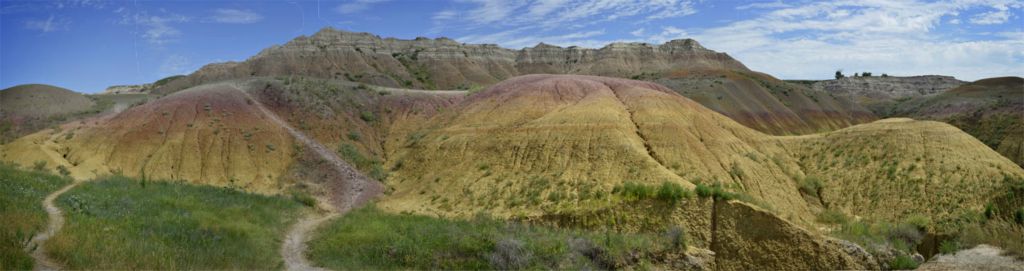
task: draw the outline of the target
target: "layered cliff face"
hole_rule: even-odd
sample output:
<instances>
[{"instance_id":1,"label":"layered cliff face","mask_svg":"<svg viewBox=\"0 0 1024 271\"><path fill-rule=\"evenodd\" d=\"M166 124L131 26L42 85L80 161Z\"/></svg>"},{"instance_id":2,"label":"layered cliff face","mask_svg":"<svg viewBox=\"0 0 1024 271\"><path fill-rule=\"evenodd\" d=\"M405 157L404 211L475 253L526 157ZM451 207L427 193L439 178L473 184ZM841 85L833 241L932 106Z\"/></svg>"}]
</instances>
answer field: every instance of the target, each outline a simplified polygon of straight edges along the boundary
<instances>
[{"instance_id":1,"label":"layered cliff face","mask_svg":"<svg viewBox=\"0 0 1024 271\"><path fill-rule=\"evenodd\" d=\"M624 77L630 77L642 74L696 68L738 70L748 70L744 65L725 54L705 49L693 40L674 40L661 45L638 43L614 43L599 49L573 47L565 48L542 44L532 48L513 50L487 44L462 44L447 38L403 40L379 37L368 33L353 33L326 28L309 37L299 37L283 45L271 47L243 62L211 64L184 78L174 80L154 91L167 94L190 86L218 80L256 76L300 75L323 78L343 79L382 86L424 89L466 89L493 84L504 79L523 74L550 73L562 74L566 73Z\"/></svg>"},{"instance_id":2,"label":"layered cliff face","mask_svg":"<svg viewBox=\"0 0 1024 271\"><path fill-rule=\"evenodd\" d=\"M690 70L679 71L652 79L656 83L662 84L691 99L748 127L767 133L777 135L804 134L829 131L853 125L872 121L876 119L872 112L851 101L827 92L811 89L803 85L784 82L766 74L747 71L715 70Z\"/></svg>"},{"instance_id":3,"label":"layered cliff face","mask_svg":"<svg viewBox=\"0 0 1024 271\"><path fill-rule=\"evenodd\" d=\"M965 83L950 76L927 75L923 76L897 77L893 76L847 77L834 80L827 80L815 82L811 85L813 89L828 92L857 102L879 115L888 115L897 101L939 93L952 89Z\"/></svg>"}]
</instances>

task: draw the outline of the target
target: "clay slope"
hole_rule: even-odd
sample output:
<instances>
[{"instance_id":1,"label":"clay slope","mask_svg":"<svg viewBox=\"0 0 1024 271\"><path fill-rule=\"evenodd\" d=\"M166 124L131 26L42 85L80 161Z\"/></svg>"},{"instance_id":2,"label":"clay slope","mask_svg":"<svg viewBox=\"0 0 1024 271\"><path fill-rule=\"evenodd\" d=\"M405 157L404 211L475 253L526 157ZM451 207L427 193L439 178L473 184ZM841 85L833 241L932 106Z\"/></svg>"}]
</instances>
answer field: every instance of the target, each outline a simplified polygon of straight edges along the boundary
<instances>
[{"instance_id":1,"label":"clay slope","mask_svg":"<svg viewBox=\"0 0 1024 271\"><path fill-rule=\"evenodd\" d=\"M874 114L857 104L845 98L836 96L826 92L811 89L803 85L787 83L765 74L747 71L713 70L691 70L678 72L652 80L674 90L680 94L695 101L748 127L774 135L804 134L829 131L875 120Z\"/></svg>"},{"instance_id":2,"label":"clay slope","mask_svg":"<svg viewBox=\"0 0 1024 271\"><path fill-rule=\"evenodd\" d=\"M896 116L940 121L949 123L976 137L988 146L1019 164L1024 166L1024 78L1016 77L1002 77L985 79L970 83L936 95L914 98L895 105L891 115Z\"/></svg>"},{"instance_id":3,"label":"clay slope","mask_svg":"<svg viewBox=\"0 0 1024 271\"><path fill-rule=\"evenodd\" d=\"M269 121L239 89L248 92L276 114L319 142L339 152L366 173L373 170L373 161L378 164L384 159L384 146L392 133L401 135L422 121L421 115L428 115L461 98L464 92L425 92L369 87L352 83L313 79L291 78L281 80L270 78L257 78L249 80L224 82L196 87L126 109L117 114L104 115L65 124L58 130L49 129L23 137L0 148L0 158L28 166L43 160L50 169L66 167L74 178L85 179L101 174L116 173L152 179L184 180L199 183L238 188L261 193L279 193L300 182L320 180L319 174L332 171L319 168L322 162L279 126ZM351 152L341 151L344 144L352 146Z\"/></svg>"},{"instance_id":4,"label":"clay slope","mask_svg":"<svg viewBox=\"0 0 1024 271\"><path fill-rule=\"evenodd\" d=\"M936 222L954 219L956 214L945 213L937 207L955 203L965 210L979 210L988 199L988 192L1001 188L1004 174L1016 179L1024 175L1021 169L954 127L935 122L878 121L823 134L792 137L773 137L751 130L660 85L640 81L584 76L531 75L510 79L467 99L452 109L433 118L424 131L410 138L387 162L393 171L386 184L395 192L380 205L390 210L461 216L485 210L505 217L527 217L608 207L616 203L607 199L615 186L631 181L655 186L666 181L692 188L695 183L720 183L732 191L743 194L798 224L813 225L815 213L834 206L855 215L897 220L912 212L931 214ZM827 179L822 201L806 199L798 190L798 183L809 176ZM886 152L898 148L904 152Z\"/></svg>"},{"instance_id":5,"label":"clay slope","mask_svg":"<svg viewBox=\"0 0 1024 271\"><path fill-rule=\"evenodd\" d=\"M0 90L0 143L41 129L52 122L51 120L90 110L96 103L84 95L60 87L38 84L27 84Z\"/></svg>"},{"instance_id":6,"label":"clay slope","mask_svg":"<svg viewBox=\"0 0 1024 271\"><path fill-rule=\"evenodd\" d=\"M539 73L564 73L627 77L649 73L694 68L748 70L745 66L725 54L705 49L693 40L677 40L658 45L639 43L614 43L599 49L591 49L575 47L564 48L543 44L519 50L507 49L488 44L462 44L447 38L404 40L384 38L367 33L356 33L326 28L309 37L301 36L283 45L268 48L243 62L211 64L184 78L173 80L153 91L160 93L168 93L192 86L220 80L256 76L300 75L320 78L343 79L382 86L424 89L468 89L492 84L517 75Z\"/></svg>"},{"instance_id":7,"label":"clay slope","mask_svg":"<svg viewBox=\"0 0 1024 271\"><path fill-rule=\"evenodd\" d=\"M884 116L889 114L895 103L906 99L940 93L966 83L949 76L926 75L924 76L912 76L906 77L888 76L846 77L835 80L826 80L814 82L809 82L813 89L823 91L852 100L871 110L878 115Z\"/></svg>"}]
</instances>

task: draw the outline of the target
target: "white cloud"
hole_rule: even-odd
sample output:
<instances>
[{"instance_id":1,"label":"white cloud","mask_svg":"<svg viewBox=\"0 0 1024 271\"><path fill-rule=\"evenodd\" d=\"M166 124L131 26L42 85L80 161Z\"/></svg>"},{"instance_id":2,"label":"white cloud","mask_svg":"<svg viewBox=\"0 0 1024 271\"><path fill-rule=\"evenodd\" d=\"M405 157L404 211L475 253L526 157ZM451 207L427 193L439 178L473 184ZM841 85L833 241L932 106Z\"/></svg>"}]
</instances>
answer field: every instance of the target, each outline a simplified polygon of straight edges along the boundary
<instances>
[{"instance_id":1,"label":"white cloud","mask_svg":"<svg viewBox=\"0 0 1024 271\"><path fill-rule=\"evenodd\" d=\"M263 16L259 14L249 10L229 9L218 9L214 11L214 15L209 18L213 21L221 23L240 24L247 24L259 22L263 19Z\"/></svg>"},{"instance_id":2,"label":"white cloud","mask_svg":"<svg viewBox=\"0 0 1024 271\"><path fill-rule=\"evenodd\" d=\"M165 13L161 15L150 15L144 12L129 12L125 13L121 21L122 24L133 24L143 28L141 31L136 33L153 45L161 46L177 40L181 36L182 32L172 25L176 23L182 23L191 21L191 18L182 15Z\"/></svg>"},{"instance_id":3,"label":"white cloud","mask_svg":"<svg viewBox=\"0 0 1024 271\"><path fill-rule=\"evenodd\" d=\"M339 5L336 9L339 13L344 14L350 14L360 12L369 9L372 5L377 4L383 2L390 1L388 0L352 0L352 1Z\"/></svg>"},{"instance_id":4,"label":"white cloud","mask_svg":"<svg viewBox=\"0 0 1024 271\"><path fill-rule=\"evenodd\" d=\"M630 32L630 34L636 37L641 37L645 35L645 28L640 28Z\"/></svg>"},{"instance_id":5,"label":"white cloud","mask_svg":"<svg viewBox=\"0 0 1024 271\"><path fill-rule=\"evenodd\" d=\"M31 30L36 30L41 32L46 33L63 30L67 30L69 26L70 21L65 18L58 18L51 14L47 19L43 20L26 20L24 23L25 28Z\"/></svg>"},{"instance_id":6,"label":"white cloud","mask_svg":"<svg viewBox=\"0 0 1024 271\"><path fill-rule=\"evenodd\" d=\"M633 0L598 0L582 1L560 0L513 0L509 1L493 0L461 0L472 7L464 18L448 16L440 12L435 14L435 23L450 23L448 22L439 22L438 17L445 20L458 19L468 28L477 28L487 26L511 27L549 30L557 28L562 29L570 29L579 28L603 22L631 19L630 23L679 17L697 13L693 6L694 0L657 0L653 1Z\"/></svg>"},{"instance_id":7,"label":"white cloud","mask_svg":"<svg viewBox=\"0 0 1024 271\"><path fill-rule=\"evenodd\" d=\"M988 25L993 24L1001 24L1007 22L1010 18L1010 13L1005 6L1001 6L1001 9L994 11L982 13L976 15L970 19L970 22L974 24Z\"/></svg>"},{"instance_id":8,"label":"white cloud","mask_svg":"<svg viewBox=\"0 0 1024 271\"><path fill-rule=\"evenodd\" d=\"M498 44L507 48L521 48L534 46L542 42L548 44L563 46L574 46L591 47L595 45L603 46L605 41L590 40L590 38L606 34L604 30L600 30L576 32L558 35L522 35L521 30L511 30L491 34L481 35L472 35L459 38L457 40L467 43L480 44Z\"/></svg>"},{"instance_id":9,"label":"white cloud","mask_svg":"<svg viewBox=\"0 0 1024 271\"><path fill-rule=\"evenodd\" d=\"M734 9L740 10L755 9L764 9L787 8L792 6L784 3L782 1L777 1L773 2L765 2L753 3L745 5L738 6Z\"/></svg>"},{"instance_id":10,"label":"white cloud","mask_svg":"<svg viewBox=\"0 0 1024 271\"><path fill-rule=\"evenodd\" d=\"M995 35L989 40L965 41L934 31L945 16L955 16L968 9L1003 5L1020 7L1015 2L994 0L988 1L932 2L903 1L866 1L817 2L795 7L770 10L755 18L738 21L719 27L685 30L707 47L731 54L752 69L763 71L784 78L799 78L816 79L829 77L834 69L841 68L851 71L867 71L897 75L934 74L947 74L970 80L993 76L1020 74L1024 73L1024 53L1018 48L1024 48L1024 36L1011 34Z\"/></svg>"},{"instance_id":11,"label":"white cloud","mask_svg":"<svg viewBox=\"0 0 1024 271\"><path fill-rule=\"evenodd\" d=\"M180 55L171 55L166 57L160 66L158 72L158 77L163 77L175 75L187 74L191 72L191 61L187 57Z\"/></svg>"}]
</instances>

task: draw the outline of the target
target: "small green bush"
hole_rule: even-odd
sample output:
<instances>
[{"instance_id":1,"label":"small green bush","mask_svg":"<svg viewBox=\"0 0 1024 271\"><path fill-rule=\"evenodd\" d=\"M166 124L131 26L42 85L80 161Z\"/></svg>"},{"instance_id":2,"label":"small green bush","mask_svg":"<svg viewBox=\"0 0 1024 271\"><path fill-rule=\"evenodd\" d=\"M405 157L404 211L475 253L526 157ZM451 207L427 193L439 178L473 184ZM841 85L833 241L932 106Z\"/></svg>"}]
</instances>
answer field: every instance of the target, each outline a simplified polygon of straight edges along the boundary
<instances>
[{"instance_id":1,"label":"small green bush","mask_svg":"<svg viewBox=\"0 0 1024 271\"><path fill-rule=\"evenodd\" d=\"M808 195L815 196L815 197L819 196L820 192L824 185L821 179L815 176L807 176L801 181L799 189L802 192Z\"/></svg>"},{"instance_id":2,"label":"small green bush","mask_svg":"<svg viewBox=\"0 0 1024 271\"><path fill-rule=\"evenodd\" d=\"M358 141L361 139L361 135L356 131L351 131L347 134L347 138L353 141Z\"/></svg>"},{"instance_id":3,"label":"small green bush","mask_svg":"<svg viewBox=\"0 0 1024 271\"><path fill-rule=\"evenodd\" d=\"M840 225L845 224L850 220L845 214L840 211L836 210L828 209L818 214L817 219L820 222L830 224L836 224Z\"/></svg>"},{"instance_id":4,"label":"small green bush","mask_svg":"<svg viewBox=\"0 0 1024 271\"><path fill-rule=\"evenodd\" d=\"M908 256L904 255L899 255L889 263L891 270L910 270L918 268L918 263Z\"/></svg>"},{"instance_id":5,"label":"small green bush","mask_svg":"<svg viewBox=\"0 0 1024 271\"><path fill-rule=\"evenodd\" d=\"M674 205L686 198L691 197L689 191L680 185L673 182L666 181L662 183L659 187L656 192L656 198L662 201L668 202Z\"/></svg>"},{"instance_id":6,"label":"small green bush","mask_svg":"<svg viewBox=\"0 0 1024 271\"><path fill-rule=\"evenodd\" d=\"M368 111L362 111L360 114L360 119L367 122L372 122L376 120L376 117L372 112Z\"/></svg>"},{"instance_id":7,"label":"small green bush","mask_svg":"<svg viewBox=\"0 0 1024 271\"><path fill-rule=\"evenodd\" d=\"M292 195L293 200L302 204L309 207L315 207L317 203L315 198L304 192L295 191L291 193Z\"/></svg>"},{"instance_id":8,"label":"small green bush","mask_svg":"<svg viewBox=\"0 0 1024 271\"><path fill-rule=\"evenodd\" d=\"M1015 212L1014 219L1017 224L1019 224L1024 225L1024 208L1020 208Z\"/></svg>"},{"instance_id":9,"label":"small green bush","mask_svg":"<svg viewBox=\"0 0 1024 271\"><path fill-rule=\"evenodd\" d=\"M32 166L32 170L37 171L42 171L46 170L47 161L41 160L37 161L35 161Z\"/></svg>"},{"instance_id":10,"label":"small green bush","mask_svg":"<svg viewBox=\"0 0 1024 271\"><path fill-rule=\"evenodd\" d=\"M952 254L959 250L959 243L954 240L945 240L940 243L939 250L940 254Z\"/></svg>"},{"instance_id":11,"label":"small green bush","mask_svg":"<svg viewBox=\"0 0 1024 271\"><path fill-rule=\"evenodd\" d=\"M71 172L70 171L66 166L62 165L58 165L57 168L58 171L60 175L65 176L70 176Z\"/></svg>"}]
</instances>

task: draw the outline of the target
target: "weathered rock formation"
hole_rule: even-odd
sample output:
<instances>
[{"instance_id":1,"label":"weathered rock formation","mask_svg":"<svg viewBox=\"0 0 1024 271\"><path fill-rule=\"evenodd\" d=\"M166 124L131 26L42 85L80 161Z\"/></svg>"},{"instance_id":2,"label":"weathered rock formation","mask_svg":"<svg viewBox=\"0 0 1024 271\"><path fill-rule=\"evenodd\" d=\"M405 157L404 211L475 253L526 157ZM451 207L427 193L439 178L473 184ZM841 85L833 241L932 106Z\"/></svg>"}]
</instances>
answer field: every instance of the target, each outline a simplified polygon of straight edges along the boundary
<instances>
[{"instance_id":1,"label":"weathered rock formation","mask_svg":"<svg viewBox=\"0 0 1024 271\"><path fill-rule=\"evenodd\" d=\"M867 107L880 115L888 115L887 111L894 101L898 100L940 93L966 83L950 76L926 75L922 76L899 77L893 76L846 77L835 80L826 80L813 83L812 88L825 91L857 102Z\"/></svg>"},{"instance_id":2,"label":"weathered rock formation","mask_svg":"<svg viewBox=\"0 0 1024 271\"><path fill-rule=\"evenodd\" d=\"M641 43L614 43L599 49L572 47L565 48L544 44L518 50L508 49L489 44L463 44L447 38L403 40L381 37L367 33L356 33L326 28L309 37L301 36L283 45L270 47L245 61L211 64L184 78L174 80L154 91L165 93L204 83L226 79L256 76L274 76L297 75L348 80L383 86L425 89L466 89L491 84L517 75L543 73L565 73L623 77L693 68L739 70L748 70L744 65L725 54L706 49L691 39L669 41L661 45Z\"/></svg>"}]
</instances>

